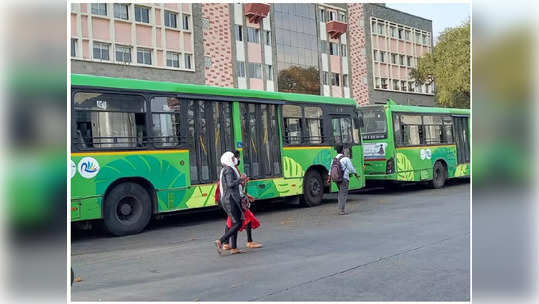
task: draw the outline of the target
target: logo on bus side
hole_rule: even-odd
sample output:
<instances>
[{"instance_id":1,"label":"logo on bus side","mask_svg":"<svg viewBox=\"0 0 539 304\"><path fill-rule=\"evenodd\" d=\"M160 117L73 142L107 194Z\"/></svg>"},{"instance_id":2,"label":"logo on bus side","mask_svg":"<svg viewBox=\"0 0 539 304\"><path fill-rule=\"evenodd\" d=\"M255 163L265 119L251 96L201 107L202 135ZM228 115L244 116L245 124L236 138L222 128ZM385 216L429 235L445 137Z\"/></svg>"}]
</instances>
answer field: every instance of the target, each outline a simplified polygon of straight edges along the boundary
<instances>
[{"instance_id":1,"label":"logo on bus side","mask_svg":"<svg viewBox=\"0 0 539 304\"><path fill-rule=\"evenodd\" d=\"M78 167L78 171L81 175L83 177L89 179L95 177L98 173L100 168L98 162L94 158L90 157L85 157L79 162Z\"/></svg>"},{"instance_id":2,"label":"logo on bus side","mask_svg":"<svg viewBox=\"0 0 539 304\"><path fill-rule=\"evenodd\" d=\"M76 165L73 161L72 159L71 162L71 177L72 179L75 175L77 170L77 166Z\"/></svg>"},{"instance_id":3,"label":"logo on bus side","mask_svg":"<svg viewBox=\"0 0 539 304\"><path fill-rule=\"evenodd\" d=\"M421 149L420 152L420 156L422 160L427 159L431 159L432 153L431 155L431 150L429 149Z\"/></svg>"}]
</instances>

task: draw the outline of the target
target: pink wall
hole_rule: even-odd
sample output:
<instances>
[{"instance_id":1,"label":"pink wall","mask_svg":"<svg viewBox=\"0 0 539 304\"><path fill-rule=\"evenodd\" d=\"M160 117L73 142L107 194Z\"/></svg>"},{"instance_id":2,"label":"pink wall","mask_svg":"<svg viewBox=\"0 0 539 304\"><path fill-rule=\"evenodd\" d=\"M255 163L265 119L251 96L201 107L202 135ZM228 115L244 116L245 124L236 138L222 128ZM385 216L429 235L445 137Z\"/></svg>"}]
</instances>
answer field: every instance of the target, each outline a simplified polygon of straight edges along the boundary
<instances>
[{"instance_id":1,"label":"pink wall","mask_svg":"<svg viewBox=\"0 0 539 304\"><path fill-rule=\"evenodd\" d=\"M143 25L137 24L136 27L136 34L137 44L141 46L152 47L152 27L150 26Z\"/></svg>"},{"instance_id":2,"label":"pink wall","mask_svg":"<svg viewBox=\"0 0 539 304\"><path fill-rule=\"evenodd\" d=\"M71 14L71 34L72 36L76 36L77 34L77 28L78 26L77 21L76 14Z\"/></svg>"},{"instance_id":3,"label":"pink wall","mask_svg":"<svg viewBox=\"0 0 539 304\"><path fill-rule=\"evenodd\" d=\"M372 47L376 49L379 49L378 39L376 39L376 37L372 36L372 38L375 38L370 41L372 42Z\"/></svg>"},{"instance_id":4,"label":"pink wall","mask_svg":"<svg viewBox=\"0 0 539 304\"><path fill-rule=\"evenodd\" d=\"M249 18L246 18L246 25L249 27L256 28L260 29L260 24L256 23L253 23L249 22Z\"/></svg>"},{"instance_id":5,"label":"pink wall","mask_svg":"<svg viewBox=\"0 0 539 304\"><path fill-rule=\"evenodd\" d=\"M379 64L378 63L374 63L373 68L373 72L376 77L378 77L379 68Z\"/></svg>"},{"instance_id":6,"label":"pink wall","mask_svg":"<svg viewBox=\"0 0 539 304\"><path fill-rule=\"evenodd\" d=\"M336 86L332 86L331 88L332 92L332 96L335 97L342 97L341 88Z\"/></svg>"},{"instance_id":7,"label":"pink wall","mask_svg":"<svg viewBox=\"0 0 539 304\"><path fill-rule=\"evenodd\" d=\"M89 43L89 41L87 40L83 40L82 44L82 48L83 58L88 59L90 58Z\"/></svg>"},{"instance_id":8,"label":"pink wall","mask_svg":"<svg viewBox=\"0 0 539 304\"><path fill-rule=\"evenodd\" d=\"M380 64L380 72L381 77L385 78L389 77L389 72L388 65L386 64Z\"/></svg>"},{"instance_id":9,"label":"pink wall","mask_svg":"<svg viewBox=\"0 0 539 304\"><path fill-rule=\"evenodd\" d=\"M411 56L412 54L413 56L413 52L412 45L410 42L407 42L406 45L406 51L405 53Z\"/></svg>"},{"instance_id":10,"label":"pink wall","mask_svg":"<svg viewBox=\"0 0 539 304\"><path fill-rule=\"evenodd\" d=\"M87 38L88 38L88 21L87 16L81 16L81 27L82 37Z\"/></svg>"},{"instance_id":11,"label":"pink wall","mask_svg":"<svg viewBox=\"0 0 539 304\"><path fill-rule=\"evenodd\" d=\"M397 66L392 66L391 69L392 69L391 71L394 78L399 78L400 76L400 68Z\"/></svg>"},{"instance_id":12,"label":"pink wall","mask_svg":"<svg viewBox=\"0 0 539 304\"><path fill-rule=\"evenodd\" d=\"M381 37L377 37L378 43L378 47L383 50L386 50L387 48L386 42L386 38Z\"/></svg>"},{"instance_id":13,"label":"pink wall","mask_svg":"<svg viewBox=\"0 0 539 304\"><path fill-rule=\"evenodd\" d=\"M185 12L191 12L191 5L188 3L182 3L182 11Z\"/></svg>"},{"instance_id":14,"label":"pink wall","mask_svg":"<svg viewBox=\"0 0 539 304\"><path fill-rule=\"evenodd\" d=\"M341 71L341 61L339 56L331 55L330 54L331 72L338 73L342 72Z\"/></svg>"},{"instance_id":15,"label":"pink wall","mask_svg":"<svg viewBox=\"0 0 539 304\"><path fill-rule=\"evenodd\" d=\"M105 41L110 40L109 20L98 18L92 18L92 27L93 37L94 39L105 40Z\"/></svg>"},{"instance_id":16,"label":"pink wall","mask_svg":"<svg viewBox=\"0 0 539 304\"><path fill-rule=\"evenodd\" d=\"M403 52L405 49L405 43L402 41L398 41L398 47L399 51Z\"/></svg>"},{"instance_id":17,"label":"pink wall","mask_svg":"<svg viewBox=\"0 0 539 304\"><path fill-rule=\"evenodd\" d=\"M177 11L179 8L177 3L166 3L165 6L165 8Z\"/></svg>"},{"instance_id":18,"label":"pink wall","mask_svg":"<svg viewBox=\"0 0 539 304\"><path fill-rule=\"evenodd\" d=\"M85 3L81 3L80 5L81 9L82 14L83 13L87 13L87 4Z\"/></svg>"},{"instance_id":19,"label":"pink wall","mask_svg":"<svg viewBox=\"0 0 539 304\"><path fill-rule=\"evenodd\" d=\"M161 10L159 9L155 9L155 15L156 25L162 25L161 16ZM165 4L168 5L168 4L169 3Z\"/></svg>"},{"instance_id":20,"label":"pink wall","mask_svg":"<svg viewBox=\"0 0 539 304\"><path fill-rule=\"evenodd\" d=\"M163 51L159 51L159 49L156 53L157 59L157 65L160 66L164 66L163 57Z\"/></svg>"},{"instance_id":21,"label":"pink wall","mask_svg":"<svg viewBox=\"0 0 539 304\"><path fill-rule=\"evenodd\" d=\"M184 39L184 50L188 52L193 52L191 38L191 34L189 33L185 33L185 31L183 35Z\"/></svg>"},{"instance_id":22,"label":"pink wall","mask_svg":"<svg viewBox=\"0 0 539 304\"><path fill-rule=\"evenodd\" d=\"M264 90L263 81L262 79L250 78L249 81L249 87L250 89L259 90Z\"/></svg>"},{"instance_id":23,"label":"pink wall","mask_svg":"<svg viewBox=\"0 0 539 304\"><path fill-rule=\"evenodd\" d=\"M398 41L394 39L393 38L390 42L391 47L391 51L394 52L398 52Z\"/></svg>"},{"instance_id":24,"label":"pink wall","mask_svg":"<svg viewBox=\"0 0 539 304\"><path fill-rule=\"evenodd\" d=\"M129 23L121 22L115 22L114 26L115 28L115 38L116 42L124 44L132 44L131 37L131 26Z\"/></svg>"},{"instance_id":25,"label":"pink wall","mask_svg":"<svg viewBox=\"0 0 539 304\"><path fill-rule=\"evenodd\" d=\"M248 62L257 63L262 63L261 52L261 48L260 44L254 43L247 43L248 47L247 52L248 50Z\"/></svg>"},{"instance_id":26,"label":"pink wall","mask_svg":"<svg viewBox=\"0 0 539 304\"><path fill-rule=\"evenodd\" d=\"M156 29L156 44L158 48L161 48L161 29Z\"/></svg>"},{"instance_id":27,"label":"pink wall","mask_svg":"<svg viewBox=\"0 0 539 304\"><path fill-rule=\"evenodd\" d=\"M400 78L404 80L408 79L408 74L406 70L406 68L402 67L400 69Z\"/></svg>"},{"instance_id":28,"label":"pink wall","mask_svg":"<svg viewBox=\"0 0 539 304\"><path fill-rule=\"evenodd\" d=\"M177 31L169 30L165 30L165 34L166 44L167 49L171 49L180 50L180 47L179 34Z\"/></svg>"}]
</instances>

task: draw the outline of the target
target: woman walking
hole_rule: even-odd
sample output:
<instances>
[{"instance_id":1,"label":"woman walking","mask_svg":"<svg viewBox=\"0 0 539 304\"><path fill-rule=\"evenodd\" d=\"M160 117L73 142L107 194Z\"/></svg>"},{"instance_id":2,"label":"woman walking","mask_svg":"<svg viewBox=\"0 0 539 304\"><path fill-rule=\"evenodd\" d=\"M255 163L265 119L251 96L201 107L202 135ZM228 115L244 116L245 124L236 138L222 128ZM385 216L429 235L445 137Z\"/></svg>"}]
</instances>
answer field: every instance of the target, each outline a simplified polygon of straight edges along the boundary
<instances>
[{"instance_id":1,"label":"woman walking","mask_svg":"<svg viewBox=\"0 0 539 304\"><path fill-rule=\"evenodd\" d=\"M221 163L223 167L221 170L219 182L220 192L220 197L221 205L232 221L232 225L228 231L218 240L215 241L218 253L222 255L223 249L222 244L230 238L231 239L230 250L231 254L242 253L237 248L237 234L243 223L244 217L241 206L240 185L246 183L249 179L244 175L240 176L239 172L235 167L236 164L234 154L231 152L225 152L221 157Z\"/></svg>"}]
</instances>

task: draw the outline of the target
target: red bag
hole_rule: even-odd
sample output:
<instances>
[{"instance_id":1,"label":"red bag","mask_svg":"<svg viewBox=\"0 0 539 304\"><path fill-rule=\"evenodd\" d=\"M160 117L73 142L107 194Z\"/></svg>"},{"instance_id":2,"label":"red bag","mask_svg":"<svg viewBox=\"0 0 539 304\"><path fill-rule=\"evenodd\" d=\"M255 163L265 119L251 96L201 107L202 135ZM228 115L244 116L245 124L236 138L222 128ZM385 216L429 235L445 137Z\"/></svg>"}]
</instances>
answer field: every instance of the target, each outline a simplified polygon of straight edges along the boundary
<instances>
[{"instance_id":1,"label":"red bag","mask_svg":"<svg viewBox=\"0 0 539 304\"><path fill-rule=\"evenodd\" d=\"M217 184L215 195L215 201L216 205L219 205L220 201L220 182L218 179Z\"/></svg>"},{"instance_id":2,"label":"red bag","mask_svg":"<svg viewBox=\"0 0 539 304\"><path fill-rule=\"evenodd\" d=\"M258 228L260 226L260 222L259 221L249 209L244 210L244 216L245 218L240 229L240 231L244 230L246 226L250 223L251 223L251 228L254 229ZM232 221L230 217L228 217L227 220L227 227L230 228L232 227Z\"/></svg>"}]
</instances>

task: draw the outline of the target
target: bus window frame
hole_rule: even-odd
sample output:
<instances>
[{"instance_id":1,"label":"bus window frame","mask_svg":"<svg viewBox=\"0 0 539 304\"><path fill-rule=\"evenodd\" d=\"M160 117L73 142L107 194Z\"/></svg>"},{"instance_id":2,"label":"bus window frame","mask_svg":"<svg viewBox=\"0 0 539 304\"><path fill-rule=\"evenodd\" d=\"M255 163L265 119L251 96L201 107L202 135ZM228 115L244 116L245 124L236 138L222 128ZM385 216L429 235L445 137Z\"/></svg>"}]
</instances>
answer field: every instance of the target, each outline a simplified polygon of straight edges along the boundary
<instances>
[{"instance_id":1,"label":"bus window frame","mask_svg":"<svg viewBox=\"0 0 539 304\"><path fill-rule=\"evenodd\" d=\"M390 124L387 116L387 112L388 110L383 106L367 106L363 107L360 107L358 110L359 115L361 115L361 120L362 118L365 124L365 122L363 112L365 110L373 110L380 109L384 114L384 115L386 122L386 131L382 133L381 132L373 133L365 133L365 134L361 132L361 127L360 130L361 133L360 138L363 140L383 140L388 139L389 129ZM392 125L393 121L391 121Z\"/></svg>"},{"instance_id":2,"label":"bus window frame","mask_svg":"<svg viewBox=\"0 0 539 304\"><path fill-rule=\"evenodd\" d=\"M425 132L425 126L423 116L438 116L442 117L446 116L450 118L453 116L449 113L440 113L418 112L395 111L391 111L391 120L393 131L393 143L396 148L407 147L416 147L431 146L452 145L456 145L454 131L454 123L451 125L453 141L448 143L428 144L426 143ZM395 130L394 122L398 115L420 116L421 120L421 128L419 128L420 136L420 144L416 145L406 145L398 144L397 139L396 128ZM445 126L442 118L442 132ZM399 116L399 127L401 125Z\"/></svg>"}]
</instances>

